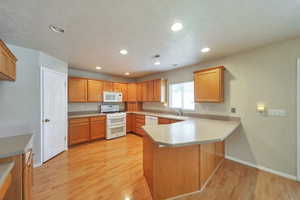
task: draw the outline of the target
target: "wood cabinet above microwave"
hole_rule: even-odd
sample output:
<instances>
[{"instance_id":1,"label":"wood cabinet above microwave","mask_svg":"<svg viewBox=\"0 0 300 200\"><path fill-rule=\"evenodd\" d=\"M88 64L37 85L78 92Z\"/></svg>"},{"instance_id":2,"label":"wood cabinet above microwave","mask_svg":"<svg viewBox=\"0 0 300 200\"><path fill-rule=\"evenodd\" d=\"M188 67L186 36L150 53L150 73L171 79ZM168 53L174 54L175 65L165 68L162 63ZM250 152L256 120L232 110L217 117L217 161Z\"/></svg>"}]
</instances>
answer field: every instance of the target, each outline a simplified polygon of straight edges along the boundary
<instances>
[{"instance_id":1,"label":"wood cabinet above microwave","mask_svg":"<svg viewBox=\"0 0 300 200\"><path fill-rule=\"evenodd\" d=\"M15 81L16 79L16 65L17 59L14 55L8 48L2 40L0 40L0 80L4 80Z\"/></svg>"}]
</instances>

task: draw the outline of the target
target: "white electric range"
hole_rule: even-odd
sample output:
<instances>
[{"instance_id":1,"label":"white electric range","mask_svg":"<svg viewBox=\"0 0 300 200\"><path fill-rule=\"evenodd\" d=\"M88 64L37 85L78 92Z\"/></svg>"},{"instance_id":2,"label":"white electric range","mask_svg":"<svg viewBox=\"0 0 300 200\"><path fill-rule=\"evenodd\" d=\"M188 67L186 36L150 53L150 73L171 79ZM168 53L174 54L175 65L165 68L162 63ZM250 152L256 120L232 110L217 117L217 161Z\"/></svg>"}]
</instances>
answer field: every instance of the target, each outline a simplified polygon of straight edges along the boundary
<instances>
[{"instance_id":1,"label":"white electric range","mask_svg":"<svg viewBox=\"0 0 300 200\"><path fill-rule=\"evenodd\" d=\"M120 112L120 108L119 105L107 105L103 104L105 105L101 105L101 112L103 113L107 113L106 116L106 130L107 128L106 135L106 139L111 139L123 136L127 135L126 134L126 113L124 112Z\"/></svg>"}]
</instances>

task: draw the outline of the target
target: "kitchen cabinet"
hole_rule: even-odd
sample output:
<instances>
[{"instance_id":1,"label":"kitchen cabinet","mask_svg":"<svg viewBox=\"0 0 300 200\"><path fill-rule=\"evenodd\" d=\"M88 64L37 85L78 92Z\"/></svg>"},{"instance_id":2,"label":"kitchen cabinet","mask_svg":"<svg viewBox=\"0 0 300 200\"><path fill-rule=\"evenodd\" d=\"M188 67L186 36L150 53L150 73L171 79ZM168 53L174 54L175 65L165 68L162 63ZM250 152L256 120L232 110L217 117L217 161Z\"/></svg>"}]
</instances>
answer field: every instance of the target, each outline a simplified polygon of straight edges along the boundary
<instances>
[{"instance_id":1,"label":"kitchen cabinet","mask_svg":"<svg viewBox=\"0 0 300 200\"><path fill-rule=\"evenodd\" d=\"M137 84L135 83L128 83L127 92L128 97L127 98L127 102L137 102Z\"/></svg>"},{"instance_id":2,"label":"kitchen cabinet","mask_svg":"<svg viewBox=\"0 0 300 200\"><path fill-rule=\"evenodd\" d=\"M152 80L148 81L147 82L147 101L152 102L154 101L154 81Z\"/></svg>"},{"instance_id":3,"label":"kitchen cabinet","mask_svg":"<svg viewBox=\"0 0 300 200\"><path fill-rule=\"evenodd\" d=\"M138 102L128 102L127 105L127 109L125 110L130 111L141 111L142 109L142 103Z\"/></svg>"},{"instance_id":4,"label":"kitchen cabinet","mask_svg":"<svg viewBox=\"0 0 300 200\"><path fill-rule=\"evenodd\" d=\"M90 131L89 118L78 118L74 119L70 119L69 121L69 125L68 138L69 145L72 145L81 143L86 142L90 140Z\"/></svg>"},{"instance_id":5,"label":"kitchen cabinet","mask_svg":"<svg viewBox=\"0 0 300 200\"><path fill-rule=\"evenodd\" d=\"M0 41L0 80L4 80L15 81L16 79L16 65L17 59L14 55L5 44L1 39Z\"/></svg>"},{"instance_id":6,"label":"kitchen cabinet","mask_svg":"<svg viewBox=\"0 0 300 200\"><path fill-rule=\"evenodd\" d=\"M136 94L137 92L136 97L138 102L142 102L143 100L142 84L143 83L137 83L136 86L137 87Z\"/></svg>"},{"instance_id":7,"label":"kitchen cabinet","mask_svg":"<svg viewBox=\"0 0 300 200\"><path fill-rule=\"evenodd\" d=\"M113 82L107 81L103 81L103 91L112 92L113 90Z\"/></svg>"},{"instance_id":8,"label":"kitchen cabinet","mask_svg":"<svg viewBox=\"0 0 300 200\"><path fill-rule=\"evenodd\" d=\"M91 117L90 120L90 140L101 139L106 137L106 117L104 116L99 116L95 117Z\"/></svg>"},{"instance_id":9,"label":"kitchen cabinet","mask_svg":"<svg viewBox=\"0 0 300 200\"><path fill-rule=\"evenodd\" d=\"M9 174L5 179L3 182L1 187L0 188L0 198L1 200L4 199L5 196L7 191L11 185L12 180L12 176L10 172Z\"/></svg>"},{"instance_id":10,"label":"kitchen cabinet","mask_svg":"<svg viewBox=\"0 0 300 200\"><path fill-rule=\"evenodd\" d=\"M153 101L156 102L165 102L166 100L166 80L161 79L157 79L153 81L154 88L153 95Z\"/></svg>"},{"instance_id":11,"label":"kitchen cabinet","mask_svg":"<svg viewBox=\"0 0 300 200\"><path fill-rule=\"evenodd\" d=\"M88 102L102 102L103 100L103 82L99 80L88 80L88 87L87 92L88 90L88 96L87 94L88 98Z\"/></svg>"},{"instance_id":12,"label":"kitchen cabinet","mask_svg":"<svg viewBox=\"0 0 300 200\"><path fill-rule=\"evenodd\" d=\"M146 125L145 124L145 115L137 114L135 114L135 133L140 134L138 135L144 136L145 134L143 128L142 130L142 126Z\"/></svg>"},{"instance_id":13,"label":"kitchen cabinet","mask_svg":"<svg viewBox=\"0 0 300 200\"><path fill-rule=\"evenodd\" d=\"M132 116L134 114L128 113L126 116L126 132L129 133L127 132L132 132L132 127L133 123Z\"/></svg>"},{"instance_id":14,"label":"kitchen cabinet","mask_svg":"<svg viewBox=\"0 0 300 200\"><path fill-rule=\"evenodd\" d=\"M225 67L221 66L219 67L211 68L198 71L194 72L194 84L195 102L210 102L214 103L223 102L224 100L224 68Z\"/></svg>"},{"instance_id":15,"label":"kitchen cabinet","mask_svg":"<svg viewBox=\"0 0 300 200\"><path fill-rule=\"evenodd\" d=\"M170 119L164 118L159 118L158 121L159 124L170 124L171 123Z\"/></svg>"},{"instance_id":16,"label":"kitchen cabinet","mask_svg":"<svg viewBox=\"0 0 300 200\"><path fill-rule=\"evenodd\" d=\"M26 153L9 157L3 158L0 159L0 163L14 162L14 166L11 171L11 184L6 193L3 200L31 200L32 198L33 175L33 154L31 149L27 151L26 152Z\"/></svg>"},{"instance_id":17,"label":"kitchen cabinet","mask_svg":"<svg viewBox=\"0 0 300 200\"><path fill-rule=\"evenodd\" d=\"M148 100L148 87L147 82L142 82L141 89L142 87L142 102L147 102Z\"/></svg>"},{"instance_id":18,"label":"kitchen cabinet","mask_svg":"<svg viewBox=\"0 0 300 200\"><path fill-rule=\"evenodd\" d=\"M118 92L122 93L123 97L123 102L126 102L127 100L127 83L120 83L114 82L113 85L113 90L114 92Z\"/></svg>"},{"instance_id":19,"label":"kitchen cabinet","mask_svg":"<svg viewBox=\"0 0 300 200\"><path fill-rule=\"evenodd\" d=\"M68 101L71 102L86 102L87 100L87 85L88 83L87 79L80 78L74 77L69 77L68 82Z\"/></svg>"}]
</instances>

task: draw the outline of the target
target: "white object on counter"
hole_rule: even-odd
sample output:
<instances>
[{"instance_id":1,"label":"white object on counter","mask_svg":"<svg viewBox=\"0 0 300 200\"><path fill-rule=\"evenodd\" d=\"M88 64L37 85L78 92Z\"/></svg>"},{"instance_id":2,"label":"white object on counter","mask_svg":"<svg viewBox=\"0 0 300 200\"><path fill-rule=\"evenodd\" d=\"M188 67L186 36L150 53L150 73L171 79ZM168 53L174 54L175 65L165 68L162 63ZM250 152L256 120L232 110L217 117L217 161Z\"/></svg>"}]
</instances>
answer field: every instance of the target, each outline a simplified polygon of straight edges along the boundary
<instances>
[{"instance_id":1,"label":"white object on counter","mask_svg":"<svg viewBox=\"0 0 300 200\"><path fill-rule=\"evenodd\" d=\"M146 116L145 119L145 125L147 126L158 125L158 117L150 116Z\"/></svg>"}]
</instances>

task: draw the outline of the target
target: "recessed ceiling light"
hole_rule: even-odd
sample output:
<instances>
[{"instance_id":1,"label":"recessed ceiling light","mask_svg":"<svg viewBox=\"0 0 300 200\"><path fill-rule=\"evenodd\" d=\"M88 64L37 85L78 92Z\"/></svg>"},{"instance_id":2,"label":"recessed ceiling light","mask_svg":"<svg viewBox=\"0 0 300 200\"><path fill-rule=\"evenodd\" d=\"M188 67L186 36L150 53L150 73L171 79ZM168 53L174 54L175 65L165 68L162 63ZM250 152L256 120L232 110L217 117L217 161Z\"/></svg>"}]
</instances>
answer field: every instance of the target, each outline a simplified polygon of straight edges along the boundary
<instances>
[{"instance_id":1,"label":"recessed ceiling light","mask_svg":"<svg viewBox=\"0 0 300 200\"><path fill-rule=\"evenodd\" d=\"M49 28L51 30L54 32L59 33L64 33L64 29L53 25L50 25Z\"/></svg>"},{"instance_id":2,"label":"recessed ceiling light","mask_svg":"<svg viewBox=\"0 0 300 200\"><path fill-rule=\"evenodd\" d=\"M101 70L103 68L99 66L96 66L96 67L97 70Z\"/></svg>"},{"instance_id":3,"label":"recessed ceiling light","mask_svg":"<svg viewBox=\"0 0 300 200\"><path fill-rule=\"evenodd\" d=\"M120 50L120 53L123 55L127 55L128 53L129 52L125 49L121 49L123 50Z\"/></svg>"},{"instance_id":4,"label":"recessed ceiling light","mask_svg":"<svg viewBox=\"0 0 300 200\"><path fill-rule=\"evenodd\" d=\"M174 23L171 27L171 30L174 32L180 31L183 27L183 25L182 24L177 22L178 23Z\"/></svg>"},{"instance_id":5,"label":"recessed ceiling light","mask_svg":"<svg viewBox=\"0 0 300 200\"><path fill-rule=\"evenodd\" d=\"M201 50L202 53L206 53L210 51L210 48L206 47Z\"/></svg>"},{"instance_id":6,"label":"recessed ceiling light","mask_svg":"<svg viewBox=\"0 0 300 200\"><path fill-rule=\"evenodd\" d=\"M156 65L160 65L160 63L161 62L157 61L153 64Z\"/></svg>"},{"instance_id":7,"label":"recessed ceiling light","mask_svg":"<svg viewBox=\"0 0 300 200\"><path fill-rule=\"evenodd\" d=\"M126 77L127 76L131 74L128 72L125 73Z\"/></svg>"}]
</instances>

